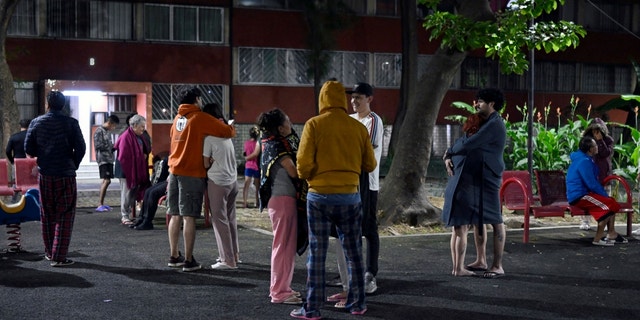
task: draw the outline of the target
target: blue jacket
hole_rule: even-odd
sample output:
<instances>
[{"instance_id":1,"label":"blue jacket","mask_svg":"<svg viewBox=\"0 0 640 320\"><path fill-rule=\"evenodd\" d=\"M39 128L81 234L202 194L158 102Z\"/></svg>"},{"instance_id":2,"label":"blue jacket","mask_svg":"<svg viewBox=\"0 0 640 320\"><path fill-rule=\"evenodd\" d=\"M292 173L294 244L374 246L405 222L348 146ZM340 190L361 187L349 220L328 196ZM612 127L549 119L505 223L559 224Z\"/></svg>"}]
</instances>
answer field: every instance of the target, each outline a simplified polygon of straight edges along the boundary
<instances>
[{"instance_id":1,"label":"blue jacket","mask_svg":"<svg viewBox=\"0 0 640 320\"><path fill-rule=\"evenodd\" d=\"M38 169L41 174L47 176L74 177L86 150L85 142L77 120L71 117L64 115L62 111L52 110L47 113L34 119L29 126L25 140L25 150L27 154L37 158Z\"/></svg>"},{"instance_id":2,"label":"blue jacket","mask_svg":"<svg viewBox=\"0 0 640 320\"><path fill-rule=\"evenodd\" d=\"M598 180L598 172L599 170L592 157L581 151L576 151L570 154L571 163L566 176L566 193L568 202L571 203L578 200L584 196L591 192L599 194L599 195L608 196L604 188Z\"/></svg>"}]
</instances>

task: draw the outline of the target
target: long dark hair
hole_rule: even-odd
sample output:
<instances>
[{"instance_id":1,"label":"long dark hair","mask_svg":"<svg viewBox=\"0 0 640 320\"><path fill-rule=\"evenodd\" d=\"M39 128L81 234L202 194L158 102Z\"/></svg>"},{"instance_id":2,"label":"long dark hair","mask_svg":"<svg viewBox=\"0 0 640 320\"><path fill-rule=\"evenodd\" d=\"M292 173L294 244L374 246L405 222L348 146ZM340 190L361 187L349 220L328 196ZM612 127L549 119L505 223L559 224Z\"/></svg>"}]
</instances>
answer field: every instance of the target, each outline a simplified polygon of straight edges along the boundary
<instances>
[{"instance_id":1,"label":"long dark hair","mask_svg":"<svg viewBox=\"0 0 640 320\"><path fill-rule=\"evenodd\" d=\"M219 104L215 103L207 103L203 108L203 112L207 113L218 119L222 119L225 123L227 122L222 110L222 108Z\"/></svg>"},{"instance_id":2,"label":"long dark hair","mask_svg":"<svg viewBox=\"0 0 640 320\"><path fill-rule=\"evenodd\" d=\"M278 127L284 124L287 118L286 114L279 108L275 108L271 110L260 114L257 120L257 124L261 131L271 136L275 136L279 135Z\"/></svg>"}]
</instances>

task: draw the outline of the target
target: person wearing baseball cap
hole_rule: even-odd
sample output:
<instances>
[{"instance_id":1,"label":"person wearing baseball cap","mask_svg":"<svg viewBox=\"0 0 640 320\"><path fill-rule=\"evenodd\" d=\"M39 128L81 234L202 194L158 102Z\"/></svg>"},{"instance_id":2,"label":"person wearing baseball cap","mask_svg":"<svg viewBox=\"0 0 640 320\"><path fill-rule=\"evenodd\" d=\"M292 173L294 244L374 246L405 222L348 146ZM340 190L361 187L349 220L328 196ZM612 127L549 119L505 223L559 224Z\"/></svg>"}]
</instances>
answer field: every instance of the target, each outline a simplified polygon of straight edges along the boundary
<instances>
[{"instance_id":1,"label":"person wearing baseball cap","mask_svg":"<svg viewBox=\"0 0 640 320\"><path fill-rule=\"evenodd\" d=\"M294 318L307 319L320 319L320 309L325 303L325 262L329 239L329 231L334 223L349 263L349 293L344 308L353 315L362 315L367 311L364 287L364 263L362 258L361 225L362 214L360 196L358 192L361 171L371 172L377 165L366 128L349 116L345 90L341 83L332 79L324 83L318 98L318 102L320 114L308 120L303 130L297 155L297 175L308 182L307 207L309 238L309 252L307 261L307 298L302 307L294 310L289 314Z\"/></svg>"},{"instance_id":2,"label":"person wearing baseball cap","mask_svg":"<svg viewBox=\"0 0 640 320\"><path fill-rule=\"evenodd\" d=\"M350 101L354 112L350 116L362 123L367 129L374 150L374 154L377 162L376 168L371 172L367 174L363 174L361 178L361 195L363 207L362 233L367 242L366 272L365 275L365 292L370 295L377 290L376 277L378 271L379 241L377 217L376 218L379 186L379 175L384 129L381 117L371 110L371 103L373 100L373 89L371 85L361 82L354 86Z\"/></svg>"}]
</instances>

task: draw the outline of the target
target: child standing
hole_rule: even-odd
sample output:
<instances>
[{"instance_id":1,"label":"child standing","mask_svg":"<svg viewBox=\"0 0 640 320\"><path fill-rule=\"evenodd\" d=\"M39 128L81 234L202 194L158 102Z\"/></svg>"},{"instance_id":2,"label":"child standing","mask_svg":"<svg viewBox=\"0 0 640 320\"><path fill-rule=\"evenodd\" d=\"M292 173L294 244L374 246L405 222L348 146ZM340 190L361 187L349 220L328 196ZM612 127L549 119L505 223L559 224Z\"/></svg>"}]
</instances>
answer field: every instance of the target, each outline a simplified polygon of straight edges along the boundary
<instances>
[{"instance_id":1,"label":"child standing","mask_svg":"<svg viewBox=\"0 0 640 320\"><path fill-rule=\"evenodd\" d=\"M248 208L248 204L247 199L252 181L255 188L255 206L258 207L258 193L260 181L260 173L257 161L258 161L258 155L260 154L258 138L259 134L259 131L257 127L252 127L250 130L250 138L245 141L243 149L246 162L245 165L245 170L244 174L245 178L243 190L243 202L244 208Z\"/></svg>"}]
</instances>

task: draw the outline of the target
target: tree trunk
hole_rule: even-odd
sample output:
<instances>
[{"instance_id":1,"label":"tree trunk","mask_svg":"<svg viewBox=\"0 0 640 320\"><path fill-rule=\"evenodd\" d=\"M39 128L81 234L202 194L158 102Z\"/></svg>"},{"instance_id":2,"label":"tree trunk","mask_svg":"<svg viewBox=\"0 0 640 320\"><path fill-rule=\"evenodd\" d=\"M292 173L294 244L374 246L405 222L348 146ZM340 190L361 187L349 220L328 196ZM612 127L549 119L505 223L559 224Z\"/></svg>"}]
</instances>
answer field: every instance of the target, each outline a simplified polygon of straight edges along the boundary
<instances>
[{"instance_id":1,"label":"tree trunk","mask_svg":"<svg viewBox=\"0 0 640 320\"><path fill-rule=\"evenodd\" d=\"M385 178L383 186L380 191L379 209L382 213L380 220L381 225L385 226L400 222L415 226L419 225L423 226L441 224L440 217L441 210L435 207L428 201L425 181L431 153L434 127L441 104L455 75L468 53L443 48L439 48L426 67L427 71L420 80L413 95L414 100L408 104L404 119L400 127L393 127L398 131L398 140L390 169ZM493 14L487 0L470 0L466 1L450 1L455 7L457 14L476 21L494 19Z\"/></svg>"},{"instance_id":2,"label":"tree trunk","mask_svg":"<svg viewBox=\"0 0 640 320\"><path fill-rule=\"evenodd\" d=\"M402 74L400 90L400 99L393 127L398 128L402 127L406 112L407 106L413 103L413 95L415 92L415 86L417 82L417 70L414 66L418 66L418 52L416 0L401 0L400 3L402 31ZM393 130L390 139L388 156L387 161L392 161L397 143L399 130Z\"/></svg>"},{"instance_id":3,"label":"tree trunk","mask_svg":"<svg viewBox=\"0 0 640 320\"><path fill-rule=\"evenodd\" d=\"M12 74L7 61L7 56L5 46L9 22L19 0L4 0L0 2L0 107L0 131L2 134L2 146L6 146L11 134L19 130L19 114L17 104L15 100L15 89ZM1 157L5 158L5 153L1 152Z\"/></svg>"},{"instance_id":4,"label":"tree trunk","mask_svg":"<svg viewBox=\"0 0 640 320\"><path fill-rule=\"evenodd\" d=\"M383 211L383 215L380 220L382 225L387 225L398 222L407 223L411 225L429 225L439 223L440 211L429 202L426 195L425 182L432 146L433 130L441 103L458 69L466 56L463 52L440 49L434 54L427 67L429 71L423 77L418 84L414 103L408 106L404 122L399 129L399 140L396 153L381 190L379 209Z\"/></svg>"}]
</instances>

